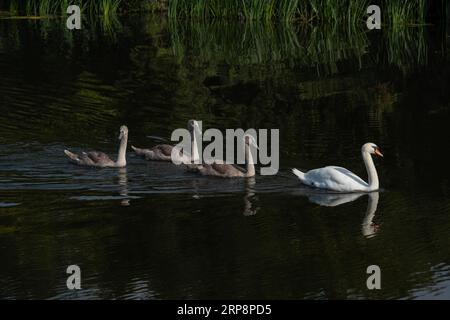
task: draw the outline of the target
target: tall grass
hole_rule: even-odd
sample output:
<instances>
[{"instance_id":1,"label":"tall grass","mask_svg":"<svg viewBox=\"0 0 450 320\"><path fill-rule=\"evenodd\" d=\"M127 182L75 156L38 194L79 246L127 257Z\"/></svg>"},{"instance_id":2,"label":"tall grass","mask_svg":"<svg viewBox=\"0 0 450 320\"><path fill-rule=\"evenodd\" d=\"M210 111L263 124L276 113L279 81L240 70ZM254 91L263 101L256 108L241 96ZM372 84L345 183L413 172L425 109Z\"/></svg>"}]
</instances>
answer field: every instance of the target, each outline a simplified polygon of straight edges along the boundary
<instances>
[{"instance_id":1,"label":"tall grass","mask_svg":"<svg viewBox=\"0 0 450 320\"><path fill-rule=\"evenodd\" d=\"M373 1L365 0L148 0L142 1L130 0L3 0L9 7L10 12L24 12L28 15L55 15L63 13L69 4L79 4L91 15L102 15L107 18L115 14L123 7L129 11L131 7L142 8L148 8L141 3L152 4L151 8L158 7L166 9L170 18L187 18L199 20L213 19L248 20L267 21L271 20L288 21L295 20L306 23L335 23L344 24L349 28L358 25L364 25L367 18L366 8ZM424 24L427 10L427 0L376 0L383 12L383 23L390 25L401 25Z\"/></svg>"},{"instance_id":2,"label":"tall grass","mask_svg":"<svg viewBox=\"0 0 450 320\"><path fill-rule=\"evenodd\" d=\"M426 42L425 31L423 27L419 27L417 28L392 28L385 34L386 40L385 40L388 63L394 65L398 66L405 72L412 70L418 65L424 65L428 59L428 50Z\"/></svg>"},{"instance_id":3,"label":"tall grass","mask_svg":"<svg viewBox=\"0 0 450 320\"><path fill-rule=\"evenodd\" d=\"M199 19L216 18L242 19L253 20L260 20L267 21L275 18L286 21L294 19L297 11L300 0L212 0L171 0L169 3L169 16L173 18L186 17Z\"/></svg>"},{"instance_id":4,"label":"tall grass","mask_svg":"<svg viewBox=\"0 0 450 320\"><path fill-rule=\"evenodd\" d=\"M175 18L186 18L203 19L218 18L256 20L262 21L275 20L287 21L298 20L302 22L337 23L344 23L349 27L359 24L363 25L367 17L366 9L370 3L366 0L169 0L168 17ZM386 21L393 24L424 24L426 13L426 0L379 0L381 8L386 14Z\"/></svg>"},{"instance_id":5,"label":"tall grass","mask_svg":"<svg viewBox=\"0 0 450 320\"><path fill-rule=\"evenodd\" d=\"M110 19L118 13L122 0L9 0L9 10L11 14L18 14L30 16L40 16L61 15L65 14L68 6L71 5L79 5L83 12L87 12L91 16L102 16L106 19Z\"/></svg>"},{"instance_id":6,"label":"tall grass","mask_svg":"<svg viewBox=\"0 0 450 320\"><path fill-rule=\"evenodd\" d=\"M67 0L27 0L21 1L22 5L18 13L30 16L31 15L36 16L40 16L59 15L66 12L67 7L71 4L82 5L80 0L71 1Z\"/></svg>"},{"instance_id":7,"label":"tall grass","mask_svg":"<svg viewBox=\"0 0 450 320\"><path fill-rule=\"evenodd\" d=\"M399 0L395 1L387 1L386 6L385 16L385 20L391 25L406 25L425 24L426 8L426 0Z\"/></svg>"}]
</instances>

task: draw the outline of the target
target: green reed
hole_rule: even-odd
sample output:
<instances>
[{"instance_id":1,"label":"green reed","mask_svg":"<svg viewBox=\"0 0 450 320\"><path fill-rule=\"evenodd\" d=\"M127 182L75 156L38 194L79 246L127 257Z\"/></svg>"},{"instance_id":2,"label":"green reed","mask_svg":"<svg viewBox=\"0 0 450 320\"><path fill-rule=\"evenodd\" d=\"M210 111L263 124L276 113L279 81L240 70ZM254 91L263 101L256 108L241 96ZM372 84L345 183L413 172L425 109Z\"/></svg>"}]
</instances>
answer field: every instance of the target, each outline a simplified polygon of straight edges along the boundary
<instances>
[{"instance_id":1,"label":"green reed","mask_svg":"<svg viewBox=\"0 0 450 320\"><path fill-rule=\"evenodd\" d=\"M424 65L428 59L428 50L425 35L425 29L422 27L406 28L394 26L387 31L385 35L386 40L385 40L388 63L400 67L404 73L405 72L412 70L418 65Z\"/></svg>"},{"instance_id":2,"label":"green reed","mask_svg":"<svg viewBox=\"0 0 450 320\"><path fill-rule=\"evenodd\" d=\"M367 17L366 9L371 2L367 0L226 0L169 0L168 16L172 18L188 18L201 19L220 18L254 20L266 21L271 19L286 21L298 20L302 22L335 23L345 23L350 27L360 24L362 25ZM385 21L391 24L424 24L426 13L426 0L381 0L380 5L385 13Z\"/></svg>"},{"instance_id":3,"label":"green reed","mask_svg":"<svg viewBox=\"0 0 450 320\"><path fill-rule=\"evenodd\" d=\"M306 23L335 23L346 24L349 28L358 25L363 25L367 17L366 8L370 4L370 0L147 0L143 1L131 0L3 0L0 4L5 2L11 13L23 12L28 15L37 15L41 16L62 14L69 4L80 4L85 11L94 16L101 16L109 18L125 7L127 11L134 10L147 10L144 8L159 8L167 13L170 18L214 19L219 18L225 19L266 21L270 20L291 21L296 20ZM388 25L401 24L405 25L418 24L424 24L427 11L427 0L379 0L383 15L383 23Z\"/></svg>"},{"instance_id":4,"label":"green reed","mask_svg":"<svg viewBox=\"0 0 450 320\"><path fill-rule=\"evenodd\" d=\"M294 20L298 8L299 0L229 0L225 1L221 0L171 0L169 3L168 13L171 18L186 17L199 19L216 18L247 19L245 20L261 20L266 21L275 18L282 20Z\"/></svg>"},{"instance_id":5,"label":"green reed","mask_svg":"<svg viewBox=\"0 0 450 320\"><path fill-rule=\"evenodd\" d=\"M426 0L398 0L396 1L387 1L386 6L387 10L385 12L385 20L391 25L404 25L425 24L426 8Z\"/></svg>"},{"instance_id":6,"label":"green reed","mask_svg":"<svg viewBox=\"0 0 450 320\"><path fill-rule=\"evenodd\" d=\"M40 16L42 17L56 15L65 15L68 5L78 5L82 10L92 16L101 16L106 19L112 19L112 17L118 14L122 0L46 0L9 0L5 2L9 4L9 10L11 14L17 14L29 16Z\"/></svg>"},{"instance_id":7,"label":"green reed","mask_svg":"<svg viewBox=\"0 0 450 320\"><path fill-rule=\"evenodd\" d=\"M20 9L18 13L30 16L41 16L41 17L53 15L59 15L66 12L67 7L71 4L81 4L81 1L72 1L69 4L69 0L27 0L22 2L23 4Z\"/></svg>"}]
</instances>

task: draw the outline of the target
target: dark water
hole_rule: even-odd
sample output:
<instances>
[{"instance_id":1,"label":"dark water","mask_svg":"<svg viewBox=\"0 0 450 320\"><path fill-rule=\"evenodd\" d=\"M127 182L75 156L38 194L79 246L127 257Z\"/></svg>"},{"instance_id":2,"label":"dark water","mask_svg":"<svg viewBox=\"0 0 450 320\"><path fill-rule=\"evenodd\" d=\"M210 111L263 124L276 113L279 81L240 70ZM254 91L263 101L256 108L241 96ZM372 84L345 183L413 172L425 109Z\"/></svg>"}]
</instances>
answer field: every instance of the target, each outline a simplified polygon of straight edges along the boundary
<instances>
[{"instance_id":1,"label":"dark water","mask_svg":"<svg viewBox=\"0 0 450 320\"><path fill-rule=\"evenodd\" d=\"M75 298L165 299L170 298L328 298L450 298L450 171L448 161L450 140L449 87L450 73L449 36L439 28L395 28L376 33L347 29L225 23L168 22L154 17L132 17L110 25L88 25L80 32L69 33L60 20L0 20L0 298ZM115 156L119 125L128 124L131 144L149 146L158 143L147 135L169 138L173 129L183 127L190 118L203 120L205 128L280 128L280 171L277 176L261 176L243 181L200 177L167 163L146 162L129 153L127 169L93 169L76 167L68 163L61 150L99 149ZM359 150L362 144L369 141L379 144L386 157L376 162L383 191L366 195L327 195L300 187L289 168L310 169L330 164L343 166L366 178ZM82 269L82 290L75 292L66 289L66 268L75 263ZM382 289L371 291L366 288L366 267L379 264L382 274Z\"/></svg>"}]
</instances>

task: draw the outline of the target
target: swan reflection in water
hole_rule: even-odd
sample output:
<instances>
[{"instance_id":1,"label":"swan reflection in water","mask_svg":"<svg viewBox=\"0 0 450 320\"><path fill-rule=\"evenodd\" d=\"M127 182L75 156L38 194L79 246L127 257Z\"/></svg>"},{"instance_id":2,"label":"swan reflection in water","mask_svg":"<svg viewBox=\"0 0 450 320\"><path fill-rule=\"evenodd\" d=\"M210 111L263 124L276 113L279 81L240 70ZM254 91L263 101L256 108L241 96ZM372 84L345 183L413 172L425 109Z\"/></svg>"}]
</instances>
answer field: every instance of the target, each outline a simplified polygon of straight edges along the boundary
<instances>
[{"instance_id":1,"label":"swan reflection in water","mask_svg":"<svg viewBox=\"0 0 450 320\"><path fill-rule=\"evenodd\" d=\"M119 195L124 198L121 201L121 205L124 206L129 206L130 204L129 196L128 191L128 185L127 170L124 166L124 168L120 168L118 171L118 175Z\"/></svg>"},{"instance_id":2,"label":"swan reflection in water","mask_svg":"<svg viewBox=\"0 0 450 320\"><path fill-rule=\"evenodd\" d=\"M369 196L368 197L368 203L365 216L362 223L361 228L362 235L367 238L374 237L379 230L379 226L373 222L377 208L379 199L379 192L361 193L352 193L344 194L334 193L314 192L310 190L303 190L305 191L300 191L300 195L307 196L309 201L322 206L333 207L337 206L354 201L365 195Z\"/></svg>"},{"instance_id":3,"label":"swan reflection in water","mask_svg":"<svg viewBox=\"0 0 450 320\"><path fill-rule=\"evenodd\" d=\"M365 217L362 224L362 233L365 237L369 238L375 236L375 235L379 230L379 225L375 224L373 221L377 207L379 199L379 192L373 192L368 194L368 204Z\"/></svg>"},{"instance_id":4,"label":"swan reflection in water","mask_svg":"<svg viewBox=\"0 0 450 320\"><path fill-rule=\"evenodd\" d=\"M248 216L255 215L260 208L259 207L255 207L254 204L258 199L255 192L255 177L250 177L246 179L246 185L244 199L244 210L243 214L244 216Z\"/></svg>"},{"instance_id":5,"label":"swan reflection in water","mask_svg":"<svg viewBox=\"0 0 450 320\"><path fill-rule=\"evenodd\" d=\"M260 208L254 205L258 200L255 189L256 182L255 177L249 177L245 179L245 187L243 195L244 205L243 216L254 216ZM205 179L197 180L195 179L190 182L189 186L194 190L194 194L192 196L193 199L202 199L201 190L207 189L212 187L212 180L203 180ZM230 185L230 188L236 188L236 181L229 180L231 184L232 181L234 185ZM242 189L241 183L239 183L239 188ZM242 180L238 182L243 182Z\"/></svg>"}]
</instances>

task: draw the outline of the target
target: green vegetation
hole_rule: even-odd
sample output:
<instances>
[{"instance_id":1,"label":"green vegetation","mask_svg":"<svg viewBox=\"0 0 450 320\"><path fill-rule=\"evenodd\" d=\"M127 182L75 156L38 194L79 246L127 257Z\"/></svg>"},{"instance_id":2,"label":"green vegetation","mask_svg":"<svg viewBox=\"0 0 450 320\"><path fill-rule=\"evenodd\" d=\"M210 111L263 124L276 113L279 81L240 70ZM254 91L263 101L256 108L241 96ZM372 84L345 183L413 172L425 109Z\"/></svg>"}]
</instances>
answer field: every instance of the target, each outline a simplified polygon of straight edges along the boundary
<instances>
[{"instance_id":1,"label":"green vegetation","mask_svg":"<svg viewBox=\"0 0 450 320\"><path fill-rule=\"evenodd\" d=\"M275 17L285 20L289 20L294 19L298 6L298 0L246 0L231 0L227 1L215 0L200 0L196 1L186 0L171 0L169 3L169 16L173 18L176 17L190 17L203 19L208 18L235 18L251 20L269 20Z\"/></svg>"},{"instance_id":2,"label":"green vegetation","mask_svg":"<svg viewBox=\"0 0 450 320\"><path fill-rule=\"evenodd\" d=\"M10 14L14 15L37 16L43 17L46 16L65 14L66 10L69 5L78 5L82 10L92 16L96 16L100 15L108 19L112 16L117 14L119 10L122 0L75 0L71 1L67 0L8 0L6 1L0 1L0 10L3 9L9 10Z\"/></svg>"},{"instance_id":3,"label":"green vegetation","mask_svg":"<svg viewBox=\"0 0 450 320\"><path fill-rule=\"evenodd\" d=\"M304 1L294 0L231 0L227 1L213 0L170 0L169 5L169 18L192 18L201 19L220 18L254 20L264 21L271 20L291 21L296 20L305 23L345 23L350 26L355 26L364 22L366 15L366 9L370 3L366 0L342 0L338 1L320 0L308 0ZM384 10L386 23L401 24L420 24L425 22L426 10L426 0L381 0L381 6L387 10Z\"/></svg>"},{"instance_id":4,"label":"green vegetation","mask_svg":"<svg viewBox=\"0 0 450 320\"><path fill-rule=\"evenodd\" d=\"M132 0L75 0L70 2L66 0L0 0L0 10L7 10L13 15L41 16L62 15L69 4L76 4L81 6L84 12L88 12L90 16L102 16L109 19L121 12L153 12L157 11L165 13L172 19L184 19L207 20L213 19L271 21L295 21L300 23L327 24L344 24L350 27L363 26L367 16L366 9L371 2L367 0L247 0L147 0L142 1ZM407 25L424 24L431 10L441 10L444 14L444 18L448 20L448 5L443 2L439 5L438 1L432 4L428 3L424 0L380 0L376 2L382 7L383 19L382 23L388 25Z\"/></svg>"},{"instance_id":5,"label":"green vegetation","mask_svg":"<svg viewBox=\"0 0 450 320\"><path fill-rule=\"evenodd\" d=\"M407 0L400 0L396 1L386 1L386 8L385 21L388 21L388 24L393 25L402 25L425 24L425 19L426 9L425 0L417 0L413 1Z\"/></svg>"}]
</instances>

